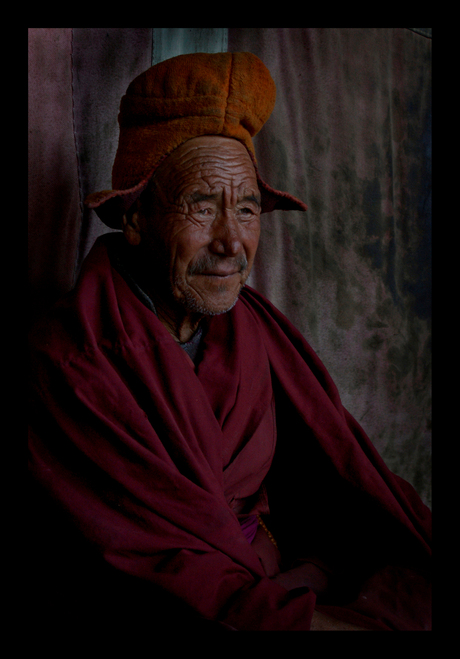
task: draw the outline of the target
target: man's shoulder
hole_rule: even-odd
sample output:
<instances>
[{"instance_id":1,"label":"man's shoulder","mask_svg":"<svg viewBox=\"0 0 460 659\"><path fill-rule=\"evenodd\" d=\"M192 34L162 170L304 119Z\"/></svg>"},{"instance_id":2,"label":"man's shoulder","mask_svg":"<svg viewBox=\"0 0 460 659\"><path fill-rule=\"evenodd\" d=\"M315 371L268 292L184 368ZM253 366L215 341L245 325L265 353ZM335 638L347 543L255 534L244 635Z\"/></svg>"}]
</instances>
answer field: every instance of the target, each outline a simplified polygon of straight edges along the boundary
<instances>
[{"instance_id":1,"label":"man's shoulder","mask_svg":"<svg viewBox=\"0 0 460 659\"><path fill-rule=\"evenodd\" d=\"M265 325L275 324L281 328L286 332L290 333L292 332L297 333L297 329L283 312L275 306L275 304L270 300L266 296L250 286L246 285L241 292L240 299L246 307L251 309L254 315Z\"/></svg>"}]
</instances>

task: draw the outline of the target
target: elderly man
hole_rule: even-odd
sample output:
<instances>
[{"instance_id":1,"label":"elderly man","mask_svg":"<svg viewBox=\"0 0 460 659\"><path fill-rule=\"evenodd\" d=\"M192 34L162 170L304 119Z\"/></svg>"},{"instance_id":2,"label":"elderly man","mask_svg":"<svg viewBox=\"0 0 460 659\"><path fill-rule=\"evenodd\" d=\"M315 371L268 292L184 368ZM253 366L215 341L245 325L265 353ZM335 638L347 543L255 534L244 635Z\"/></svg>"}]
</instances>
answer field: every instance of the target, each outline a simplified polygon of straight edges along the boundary
<instances>
[{"instance_id":1,"label":"elderly man","mask_svg":"<svg viewBox=\"0 0 460 659\"><path fill-rule=\"evenodd\" d=\"M150 621L164 609L160 631L169 619L172 628L238 630L429 630L429 513L411 486L389 471L358 424L342 406L334 384L313 351L286 318L258 293L245 285L257 252L261 213L275 209L307 209L302 202L267 185L258 174L252 139L272 112L276 87L261 60L248 53L182 55L154 66L132 82L121 102L119 146L113 169L113 189L91 195L87 200L108 226L121 230L98 239L86 261L76 288L32 334L33 376L30 443L31 467L42 511L49 506L51 547L67 582L75 571L96 594L109 593L116 610L136 605ZM65 528L71 529L68 544L60 541Z\"/></svg>"}]
</instances>

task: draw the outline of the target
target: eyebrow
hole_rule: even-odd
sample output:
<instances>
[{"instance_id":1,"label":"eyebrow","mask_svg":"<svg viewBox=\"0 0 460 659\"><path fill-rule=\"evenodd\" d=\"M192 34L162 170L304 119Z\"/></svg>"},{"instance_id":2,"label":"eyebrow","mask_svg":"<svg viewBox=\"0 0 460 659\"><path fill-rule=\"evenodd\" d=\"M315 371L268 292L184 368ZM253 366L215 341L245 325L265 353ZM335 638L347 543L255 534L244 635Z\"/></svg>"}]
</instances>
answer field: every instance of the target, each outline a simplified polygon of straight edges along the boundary
<instances>
[{"instance_id":1,"label":"eyebrow","mask_svg":"<svg viewBox=\"0 0 460 659\"><path fill-rule=\"evenodd\" d=\"M246 196L241 200L242 202L247 201L249 201L254 202L259 208L261 205L261 196L249 195L247 196Z\"/></svg>"},{"instance_id":2,"label":"eyebrow","mask_svg":"<svg viewBox=\"0 0 460 659\"><path fill-rule=\"evenodd\" d=\"M193 193L189 196L191 202L196 203L203 201L213 200L217 199L218 194L206 194L198 192Z\"/></svg>"},{"instance_id":3,"label":"eyebrow","mask_svg":"<svg viewBox=\"0 0 460 659\"><path fill-rule=\"evenodd\" d=\"M192 203L198 203L204 201L214 200L218 198L219 194L208 194L197 192L190 195L190 199ZM259 208L261 205L261 198L251 194L246 196L239 200L239 203L246 202L254 202Z\"/></svg>"}]
</instances>

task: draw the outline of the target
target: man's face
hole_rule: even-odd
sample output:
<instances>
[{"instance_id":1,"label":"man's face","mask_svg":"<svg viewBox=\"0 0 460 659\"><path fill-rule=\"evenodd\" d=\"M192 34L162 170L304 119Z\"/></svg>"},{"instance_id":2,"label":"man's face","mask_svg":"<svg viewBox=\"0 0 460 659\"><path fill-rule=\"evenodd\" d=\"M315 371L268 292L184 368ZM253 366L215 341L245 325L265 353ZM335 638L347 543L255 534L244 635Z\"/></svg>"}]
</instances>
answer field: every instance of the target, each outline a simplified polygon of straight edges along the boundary
<instances>
[{"instance_id":1,"label":"man's face","mask_svg":"<svg viewBox=\"0 0 460 659\"><path fill-rule=\"evenodd\" d=\"M205 136L189 140L172 153L158 169L152 182L153 200L151 209L139 211L140 242L144 247L144 254L151 257L152 277L164 302L170 300L173 307L178 303L189 312L214 315L225 312L234 305L251 269L258 245L260 230L260 194L254 167L245 147L236 140L214 136Z\"/></svg>"}]
</instances>

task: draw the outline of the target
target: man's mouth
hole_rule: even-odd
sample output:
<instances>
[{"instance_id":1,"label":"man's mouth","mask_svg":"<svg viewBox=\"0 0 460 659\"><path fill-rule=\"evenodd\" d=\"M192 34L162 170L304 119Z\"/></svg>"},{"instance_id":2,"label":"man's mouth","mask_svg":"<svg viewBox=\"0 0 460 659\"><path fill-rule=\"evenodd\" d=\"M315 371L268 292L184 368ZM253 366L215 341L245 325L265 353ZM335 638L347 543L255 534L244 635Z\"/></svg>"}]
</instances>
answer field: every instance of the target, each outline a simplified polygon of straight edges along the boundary
<instances>
[{"instance_id":1,"label":"man's mouth","mask_svg":"<svg viewBox=\"0 0 460 659\"><path fill-rule=\"evenodd\" d=\"M189 273L191 275L198 275L208 277L223 278L229 278L246 270L248 264L244 253L234 259L226 259L209 257L205 257L199 260L190 268Z\"/></svg>"},{"instance_id":2,"label":"man's mouth","mask_svg":"<svg viewBox=\"0 0 460 659\"><path fill-rule=\"evenodd\" d=\"M226 271L217 270L215 271L207 271L196 273L202 276L211 277L225 278L230 277L236 274L239 274L240 270L236 270Z\"/></svg>"}]
</instances>

